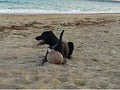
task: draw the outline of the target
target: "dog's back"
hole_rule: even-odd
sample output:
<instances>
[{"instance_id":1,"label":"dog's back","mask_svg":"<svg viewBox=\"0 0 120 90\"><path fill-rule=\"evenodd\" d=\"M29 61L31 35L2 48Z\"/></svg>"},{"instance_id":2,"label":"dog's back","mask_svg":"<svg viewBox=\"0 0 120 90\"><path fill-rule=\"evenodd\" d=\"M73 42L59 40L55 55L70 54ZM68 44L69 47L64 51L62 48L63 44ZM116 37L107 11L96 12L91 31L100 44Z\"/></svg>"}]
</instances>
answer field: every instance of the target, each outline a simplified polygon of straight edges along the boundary
<instances>
[{"instance_id":1,"label":"dog's back","mask_svg":"<svg viewBox=\"0 0 120 90\"><path fill-rule=\"evenodd\" d=\"M70 58L71 58L72 52L73 54L74 46L73 42L68 42L62 41L62 37L64 32L64 30L63 30L60 35L60 38L59 43L62 47L62 53L63 53L65 57Z\"/></svg>"}]
</instances>

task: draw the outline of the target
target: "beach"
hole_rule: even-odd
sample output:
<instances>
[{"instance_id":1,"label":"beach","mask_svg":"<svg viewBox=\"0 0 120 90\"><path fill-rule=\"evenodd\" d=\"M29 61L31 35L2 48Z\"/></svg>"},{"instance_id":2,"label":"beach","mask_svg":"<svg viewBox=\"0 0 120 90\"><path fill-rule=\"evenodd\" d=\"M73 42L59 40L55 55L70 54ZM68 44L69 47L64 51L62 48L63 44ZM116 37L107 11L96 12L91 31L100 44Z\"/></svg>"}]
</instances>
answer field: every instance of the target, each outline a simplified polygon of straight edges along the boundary
<instances>
[{"instance_id":1,"label":"beach","mask_svg":"<svg viewBox=\"0 0 120 90\"><path fill-rule=\"evenodd\" d=\"M6 14L0 15L0 89L120 89L120 13L110 13L102 14L96 14L21 14L23 15L17 14ZM34 38L39 35L43 32L51 29L58 38L63 28L65 31L63 35L63 40L67 41L71 41L74 43L75 47L72 57L72 59L66 59L68 64L64 65L58 65L49 63L45 63L43 66L39 66L39 62L45 54L47 50L48 45L37 46L38 42Z\"/></svg>"}]
</instances>

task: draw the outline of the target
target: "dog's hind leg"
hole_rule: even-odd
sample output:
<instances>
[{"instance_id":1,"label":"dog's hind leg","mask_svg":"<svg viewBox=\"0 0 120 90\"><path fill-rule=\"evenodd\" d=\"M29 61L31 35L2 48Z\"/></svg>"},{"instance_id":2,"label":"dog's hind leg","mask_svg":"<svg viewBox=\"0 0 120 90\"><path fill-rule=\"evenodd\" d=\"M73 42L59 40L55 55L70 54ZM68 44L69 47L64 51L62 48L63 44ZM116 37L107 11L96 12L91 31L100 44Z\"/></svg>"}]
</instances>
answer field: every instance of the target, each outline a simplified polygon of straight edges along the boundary
<instances>
[{"instance_id":1,"label":"dog's hind leg","mask_svg":"<svg viewBox=\"0 0 120 90\"><path fill-rule=\"evenodd\" d=\"M69 51L68 54L68 58L71 58L72 52L73 54L74 46L73 42L68 42Z\"/></svg>"}]
</instances>

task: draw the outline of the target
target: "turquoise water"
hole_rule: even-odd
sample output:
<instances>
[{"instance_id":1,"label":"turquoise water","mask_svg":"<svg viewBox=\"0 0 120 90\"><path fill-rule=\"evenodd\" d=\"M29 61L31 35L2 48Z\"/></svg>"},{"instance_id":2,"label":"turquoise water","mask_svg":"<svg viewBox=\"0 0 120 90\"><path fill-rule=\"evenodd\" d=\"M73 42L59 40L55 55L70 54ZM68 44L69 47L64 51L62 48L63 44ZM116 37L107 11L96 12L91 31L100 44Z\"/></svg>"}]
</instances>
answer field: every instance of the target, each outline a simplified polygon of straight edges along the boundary
<instances>
[{"instance_id":1,"label":"turquoise water","mask_svg":"<svg viewBox=\"0 0 120 90\"><path fill-rule=\"evenodd\" d=\"M120 0L0 0L0 14L41 14L62 13L69 13L67 14L72 13L120 13Z\"/></svg>"}]
</instances>

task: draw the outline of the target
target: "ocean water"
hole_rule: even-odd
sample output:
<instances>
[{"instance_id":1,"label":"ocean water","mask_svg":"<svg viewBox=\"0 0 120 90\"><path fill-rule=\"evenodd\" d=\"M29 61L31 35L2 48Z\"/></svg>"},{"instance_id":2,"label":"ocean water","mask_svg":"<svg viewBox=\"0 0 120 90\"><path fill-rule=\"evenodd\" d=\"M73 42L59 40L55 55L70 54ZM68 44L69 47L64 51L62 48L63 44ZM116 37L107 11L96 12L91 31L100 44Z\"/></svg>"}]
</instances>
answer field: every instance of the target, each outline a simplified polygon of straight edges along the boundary
<instances>
[{"instance_id":1,"label":"ocean water","mask_svg":"<svg viewBox=\"0 0 120 90\"><path fill-rule=\"evenodd\" d=\"M120 0L0 0L0 14L58 14L62 13L63 15L63 13L67 14L76 13L74 14L83 13L120 13Z\"/></svg>"}]
</instances>

